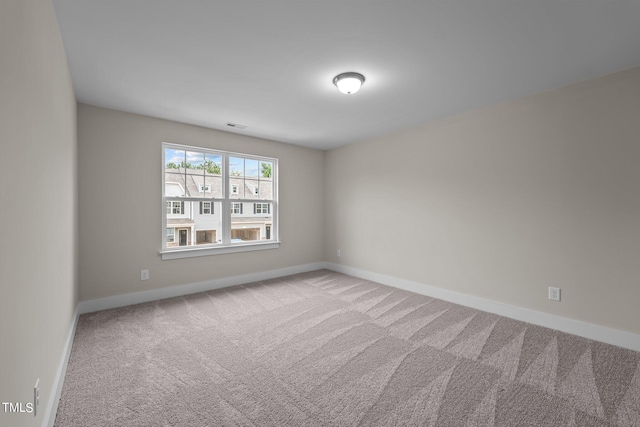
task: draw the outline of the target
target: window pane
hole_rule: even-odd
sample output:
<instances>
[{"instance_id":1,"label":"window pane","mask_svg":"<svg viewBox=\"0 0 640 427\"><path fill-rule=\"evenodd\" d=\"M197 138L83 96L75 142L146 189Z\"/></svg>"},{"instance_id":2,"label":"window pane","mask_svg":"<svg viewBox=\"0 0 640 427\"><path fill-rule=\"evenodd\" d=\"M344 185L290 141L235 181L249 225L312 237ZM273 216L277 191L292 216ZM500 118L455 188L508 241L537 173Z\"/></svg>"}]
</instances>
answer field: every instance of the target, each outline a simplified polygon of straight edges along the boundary
<instances>
[{"instance_id":1,"label":"window pane","mask_svg":"<svg viewBox=\"0 0 640 427\"><path fill-rule=\"evenodd\" d=\"M245 184L245 198L250 199L255 199L259 198L259 182L258 180L246 179Z\"/></svg>"},{"instance_id":2,"label":"window pane","mask_svg":"<svg viewBox=\"0 0 640 427\"><path fill-rule=\"evenodd\" d=\"M205 174L204 180L205 192L201 194L201 197L212 198L223 198L222 185L222 177L215 175Z\"/></svg>"},{"instance_id":3,"label":"window pane","mask_svg":"<svg viewBox=\"0 0 640 427\"><path fill-rule=\"evenodd\" d=\"M200 190L204 188L204 176L186 175L186 181L187 197L204 197L204 190L202 191Z\"/></svg>"},{"instance_id":4,"label":"window pane","mask_svg":"<svg viewBox=\"0 0 640 427\"><path fill-rule=\"evenodd\" d=\"M200 152L190 151L186 151L186 163L185 167L187 168L187 173L193 174L197 174L202 175L204 170L204 153Z\"/></svg>"},{"instance_id":5,"label":"window pane","mask_svg":"<svg viewBox=\"0 0 640 427\"><path fill-rule=\"evenodd\" d=\"M193 216L195 224L194 229L195 234L194 239L196 245L200 245L220 243L222 238L221 225L221 202L192 202L195 206L197 205L202 208L202 213L200 213L200 209L194 212L194 216Z\"/></svg>"},{"instance_id":6,"label":"window pane","mask_svg":"<svg viewBox=\"0 0 640 427\"><path fill-rule=\"evenodd\" d=\"M222 172L222 158L220 155L216 155L207 153L205 153L204 169L206 174L215 175L221 176Z\"/></svg>"},{"instance_id":7,"label":"window pane","mask_svg":"<svg viewBox=\"0 0 640 427\"><path fill-rule=\"evenodd\" d=\"M165 196L170 197L186 196L185 190L186 188L185 182L185 178L184 174L172 173L165 173Z\"/></svg>"},{"instance_id":8,"label":"window pane","mask_svg":"<svg viewBox=\"0 0 640 427\"><path fill-rule=\"evenodd\" d=\"M266 162L262 161L261 163L260 161L260 177L263 178L271 178L272 176L272 170L273 164L270 162Z\"/></svg>"},{"instance_id":9,"label":"window pane","mask_svg":"<svg viewBox=\"0 0 640 427\"><path fill-rule=\"evenodd\" d=\"M259 174L259 161L257 160L249 159L245 159L245 176L247 177L254 178L258 178Z\"/></svg>"},{"instance_id":10,"label":"window pane","mask_svg":"<svg viewBox=\"0 0 640 427\"><path fill-rule=\"evenodd\" d=\"M206 245L221 243L222 236L221 225L221 202L177 201L172 201L173 213L166 216L167 236L167 247ZM170 230L173 230L173 241L170 241Z\"/></svg>"},{"instance_id":11,"label":"window pane","mask_svg":"<svg viewBox=\"0 0 640 427\"><path fill-rule=\"evenodd\" d=\"M272 212L272 203L246 203L242 214L232 215L231 220L231 243L237 243L251 241L269 240L272 238L271 231L273 219ZM253 205L252 210L246 207Z\"/></svg>"},{"instance_id":12,"label":"window pane","mask_svg":"<svg viewBox=\"0 0 640 427\"><path fill-rule=\"evenodd\" d=\"M273 198L273 182L270 180L261 179L259 183L259 198L261 199L265 199L272 200Z\"/></svg>"},{"instance_id":13,"label":"window pane","mask_svg":"<svg viewBox=\"0 0 640 427\"><path fill-rule=\"evenodd\" d=\"M185 151L183 150L169 148L165 148L165 169L175 169L176 172L178 172L180 167L181 167L185 161Z\"/></svg>"},{"instance_id":14,"label":"window pane","mask_svg":"<svg viewBox=\"0 0 640 427\"><path fill-rule=\"evenodd\" d=\"M240 177L244 176L244 159L242 158L233 157L229 157L229 169L230 169L229 173L230 177Z\"/></svg>"}]
</instances>

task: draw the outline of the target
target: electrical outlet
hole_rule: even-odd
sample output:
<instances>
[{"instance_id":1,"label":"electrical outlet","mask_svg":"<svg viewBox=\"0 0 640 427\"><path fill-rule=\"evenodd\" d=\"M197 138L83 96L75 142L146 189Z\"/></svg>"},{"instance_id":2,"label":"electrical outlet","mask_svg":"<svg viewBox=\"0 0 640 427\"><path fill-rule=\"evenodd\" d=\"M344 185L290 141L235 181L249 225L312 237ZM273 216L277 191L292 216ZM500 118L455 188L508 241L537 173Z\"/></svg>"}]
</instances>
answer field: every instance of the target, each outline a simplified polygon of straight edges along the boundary
<instances>
[{"instance_id":1,"label":"electrical outlet","mask_svg":"<svg viewBox=\"0 0 640 427\"><path fill-rule=\"evenodd\" d=\"M39 377L35 383L34 390L34 394L33 411L35 417L37 415L40 399L39 379Z\"/></svg>"},{"instance_id":2,"label":"electrical outlet","mask_svg":"<svg viewBox=\"0 0 640 427\"><path fill-rule=\"evenodd\" d=\"M141 277L140 275L141 280L148 280L149 278L149 270L147 269L143 270L141 270Z\"/></svg>"},{"instance_id":3,"label":"electrical outlet","mask_svg":"<svg viewBox=\"0 0 640 427\"><path fill-rule=\"evenodd\" d=\"M560 288L553 287L549 287L548 290L548 299L551 300L556 301L560 301L561 297L561 292Z\"/></svg>"},{"instance_id":4,"label":"electrical outlet","mask_svg":"<svg viewBox=\"0 0 640 427\"><path fill-rule=\"evenodd\" d=\"M337 251L337 257L341 257L341 251L339 248Z\"/></svg>"}]
</instances>

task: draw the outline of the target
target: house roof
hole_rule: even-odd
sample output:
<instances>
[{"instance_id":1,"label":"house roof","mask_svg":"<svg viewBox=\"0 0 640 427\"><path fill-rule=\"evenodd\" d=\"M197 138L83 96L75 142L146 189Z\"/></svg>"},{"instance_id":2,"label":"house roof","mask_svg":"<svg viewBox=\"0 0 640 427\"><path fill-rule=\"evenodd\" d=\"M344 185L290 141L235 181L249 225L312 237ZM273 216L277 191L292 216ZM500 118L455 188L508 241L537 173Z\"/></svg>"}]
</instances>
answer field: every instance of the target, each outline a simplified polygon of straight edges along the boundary
<instances>
[{"instance_id":1,"label":"house roof","mask_svg":"<svg viewBox=\"0 0 640 427\"><path fill-rule=\"evenodd\" d=\"M165 171L165 191L168 196L182 196L198 198L223 198L222 185L222 179L221 175L208 173L206 170L190 169L181 168L177 169L167 168ZM247 199L252 200L271 199L273 194L273 182L271 178L257 177L229 177L229 185L238 185L238 195L231 194L230 199ZM208 186L209 191L206 191Z\"/></svg>"}]
</instances>

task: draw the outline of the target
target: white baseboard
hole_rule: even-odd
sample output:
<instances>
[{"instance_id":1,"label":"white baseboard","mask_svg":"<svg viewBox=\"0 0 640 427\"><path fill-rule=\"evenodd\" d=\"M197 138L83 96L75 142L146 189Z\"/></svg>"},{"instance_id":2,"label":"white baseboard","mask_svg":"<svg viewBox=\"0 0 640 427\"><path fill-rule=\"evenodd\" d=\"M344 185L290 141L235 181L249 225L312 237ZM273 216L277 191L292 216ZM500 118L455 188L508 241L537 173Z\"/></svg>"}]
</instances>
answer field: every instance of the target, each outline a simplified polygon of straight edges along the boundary
<instances>
[{"instance_id":1,"label":"white baseboard","mask_svg":"<svg viewBox=\"0 0 640 427\"><path fill-rule=\"evenodd\" d=\"M208 291L221 288L264 280L321 269L325 267L324 262L315 263L295 266L279 269L211 280L206 281L151 290L108 297L85 301L81 301L78 305L78 312L81 314L136 304L164 299L179 296Z\"/></svg>"},{"instance_id":2,"label":"white baseboard","mask_svg":"<svg viewBox=\"0 0 640 427\"><path fill-rule=\"evenodd\" d=\"M314 263L261 272L206 281L80 302L77 307L66 341L63 354L55 377L54 392L45 406L42 427L53 427L59 402L77 325L80 314L190 294L200 292L312 271L324 268L401 289L473 308L518 320L640 352L640 335L602 326L529 309L431 286L420 283L355 268L328 262Z\"/></svg>"},{"instance_id":3,"label":"white baseboard","mask_svg":"<svg viewBox=\"0 0 640 427\"><path fill-rule=\"evenodd\" d=\"M533 324L557 330L571 334L640 352L640 335L603 326L589 323L551 314L512 305L419 283L342 265L328 262L323 266L331 270L405 290L469 307Z\"/></svg>"},{"instance_id":4,"label":"white baseboard","mask_svg":"<svg viewBox=\"0 0 640 427\"><path fill-rule=\"evenodd\" d=\"M69 330L63 351L62 357L58 366L58 369L54 378L53 390L44 408L44 414L42 424L43 427L53 427L54 425L58 406L62 390L73 343L79 315L78 308L76 307L73 320Z\"/></svg>"},{"instance_id":5,"label":"white baseboard","mask_svg":"<svg viewBox=\"0 0 640 427\"><path fill-rule=\"evenodd\" d=\"M355 268L328 262L318 262L262 272L223 278L200 282L85 301L79 302L77 313L81 314L179 296L295 274L311 271L324 268L387 285L492 313L518 320L629 349L640 352L640 335L603 326L508 304L407 280Z\"/></svg>"}]
</instances>

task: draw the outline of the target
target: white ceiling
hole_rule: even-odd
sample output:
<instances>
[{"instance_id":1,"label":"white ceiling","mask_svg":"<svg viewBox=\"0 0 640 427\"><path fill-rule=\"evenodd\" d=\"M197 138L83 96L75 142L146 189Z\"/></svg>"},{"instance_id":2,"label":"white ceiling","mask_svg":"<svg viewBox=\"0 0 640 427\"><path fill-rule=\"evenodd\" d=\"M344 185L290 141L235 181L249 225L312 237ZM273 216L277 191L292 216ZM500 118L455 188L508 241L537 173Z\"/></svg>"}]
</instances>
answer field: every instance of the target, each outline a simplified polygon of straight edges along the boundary
<instances>
[{"instance_id":1,"label":"white ceiling","mask_svg":"<svg viewBox=\"0 0 640 427\"><path fill-rule=\"evenodd\" d=\"M321 149L332 148L451 115L640 65L640 0L469 0L418 1L290 0L53 0L79 102ZM348 70L364 74L367 80L358 94L342 95L331 82L334 76ZM248 126L243 130L234 130L224 125L228 121Z\"/></svg>"}]
</instances>

